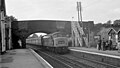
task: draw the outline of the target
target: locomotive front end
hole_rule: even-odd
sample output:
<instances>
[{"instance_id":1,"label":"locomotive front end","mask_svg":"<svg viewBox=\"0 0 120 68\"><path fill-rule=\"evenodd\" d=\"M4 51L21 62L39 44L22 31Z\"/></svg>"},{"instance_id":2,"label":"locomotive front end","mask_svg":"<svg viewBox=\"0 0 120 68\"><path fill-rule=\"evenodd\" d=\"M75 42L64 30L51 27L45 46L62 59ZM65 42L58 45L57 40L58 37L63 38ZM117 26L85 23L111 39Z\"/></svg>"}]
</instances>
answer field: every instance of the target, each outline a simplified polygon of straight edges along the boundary
<instances>
[{"instance_id":1,"label":"locomotive front end","mask_svg":"<svg viewBox=\"0 0 120 68\"><path fill-rule=\"evenodd\" d=\"M54 47L56 47L56 51L58 51L58 53L65 53L69 51L68 48L68 39L65 37L56 37L58 38L54 38Z\"/></svg>"}]
</instances>

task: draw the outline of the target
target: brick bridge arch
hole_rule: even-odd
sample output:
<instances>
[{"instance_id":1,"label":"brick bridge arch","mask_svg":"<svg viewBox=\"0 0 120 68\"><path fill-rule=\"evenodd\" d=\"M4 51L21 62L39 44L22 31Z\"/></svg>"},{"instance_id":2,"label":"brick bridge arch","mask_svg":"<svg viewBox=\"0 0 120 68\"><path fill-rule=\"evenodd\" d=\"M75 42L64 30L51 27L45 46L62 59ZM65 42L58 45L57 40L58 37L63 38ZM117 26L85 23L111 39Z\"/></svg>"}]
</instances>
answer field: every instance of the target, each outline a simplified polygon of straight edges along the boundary
<instances>
[{"instance_id":1,"label":"brick bridge arch","mask_svg":"<svg viewBox=\"0 0 120 68\"><path fill-rule=\"evenodd\" d=\"M24 49L25 46L26 48L25 44L26 46L25 42L26 40L25 39L31 34L39 32L43 32L48 34L51 33L58 31L60 31L64 32L70 36L71 34L71 21L67 21L55 20L27 20L23 21L16 21L12 22L12 33L18 37L18 38L22 40L23 44L22 44Z\"/></svg>"}]
</instances>

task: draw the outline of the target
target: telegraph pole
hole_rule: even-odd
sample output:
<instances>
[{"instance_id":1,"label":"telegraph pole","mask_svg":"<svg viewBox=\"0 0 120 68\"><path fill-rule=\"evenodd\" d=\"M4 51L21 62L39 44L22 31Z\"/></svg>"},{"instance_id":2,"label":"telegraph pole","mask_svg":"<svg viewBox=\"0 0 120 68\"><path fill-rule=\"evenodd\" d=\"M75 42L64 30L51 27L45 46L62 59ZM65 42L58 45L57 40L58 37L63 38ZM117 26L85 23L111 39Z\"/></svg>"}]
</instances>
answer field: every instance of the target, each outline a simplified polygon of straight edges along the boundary
<instances>
[{"instance_id":1,"label":"telegraph pole","mask_svg":"<svg viewBox=\"0 0 120 68\"><path fill-rule=\"evenodd\" d=\"M77 6L78 16L78 21L81 25L80 24L81 28L83 26L82 23L82 11L81 2L77 2Z\"/></svg>"},{"instance_id":2,"label":"telegraph pole","mask_svg":"<svg viewBox=\"0 0 120 68\"><path fill-rule=\"evenodd\" d=\"M80 22L80 2L77 2L77 6L78 16L78 22Z\"/></svg>"},{"instance_id":3,"label":"telegraph pole","mask_svg":"<svg viewBox=\"0 0 120 68\"><path fill-rule=\"evenodd\" d=\"M78 23L80 24L80 28L84 29L83 28L82 17L82 13L81 2L77 2L77 6L78 16ZM82 44L83 46L83 39L82 34L80 34Z\"/></svg>"}]
</instances>

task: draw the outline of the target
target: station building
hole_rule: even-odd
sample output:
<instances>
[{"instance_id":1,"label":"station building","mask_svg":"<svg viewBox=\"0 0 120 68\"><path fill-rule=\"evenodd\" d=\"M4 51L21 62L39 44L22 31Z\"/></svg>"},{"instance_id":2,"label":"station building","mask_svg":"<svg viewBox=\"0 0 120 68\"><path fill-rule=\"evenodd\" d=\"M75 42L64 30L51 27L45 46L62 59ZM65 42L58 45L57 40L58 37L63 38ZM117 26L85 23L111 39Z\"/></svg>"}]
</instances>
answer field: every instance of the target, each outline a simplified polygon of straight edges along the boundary
<instances>
[{"instance_id":1,"label":"station building","mask_svg":"<svg viewBox=\"0 0 120 68\"><path fill-rule=\"evenodd\" d=\"M0 0L0 54L1 54L7 50L12 48L11 43L11 22L9 17L7 17L6 12L5 4L5 0Z\"/></svg>"},{"instance_id":2,"label":"station building","mask_svg":"<svg viewBox=\"0 0 120 68\"><path fill-rule=\"evenodd\" d=\"M112 44L113 46L117 46L120 41L120 27L119 29L120 25L115 25L117 26L113 26L105 28L105 26L102 30L101 28L101 32L100 30L97 35L99 35L102 41L103 37L106 41L111 39L112 40Z\"/></svg>"}]
</instances>

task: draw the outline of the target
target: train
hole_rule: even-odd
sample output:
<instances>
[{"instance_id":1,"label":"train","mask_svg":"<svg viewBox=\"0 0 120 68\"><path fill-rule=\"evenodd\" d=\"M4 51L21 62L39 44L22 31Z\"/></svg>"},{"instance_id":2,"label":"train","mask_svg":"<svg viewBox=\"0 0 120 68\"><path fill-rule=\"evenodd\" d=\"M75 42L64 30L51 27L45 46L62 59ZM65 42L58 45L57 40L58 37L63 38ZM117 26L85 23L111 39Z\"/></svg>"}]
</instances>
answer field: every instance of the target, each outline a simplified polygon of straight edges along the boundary
<instances>
[{"instance_id":1,"label":"train","mask_svg":"<svg viewBox=\"0 0 120 68\"><path fill-rule=\"evenodd\" d=\"M34 44L41 47L46 50L56 53L69 53L68 44L68 38L64 33L60 32L56 32L43 36L36 38L27 39L26 42L28 44Z\"/></svg>"}]
</instances>

